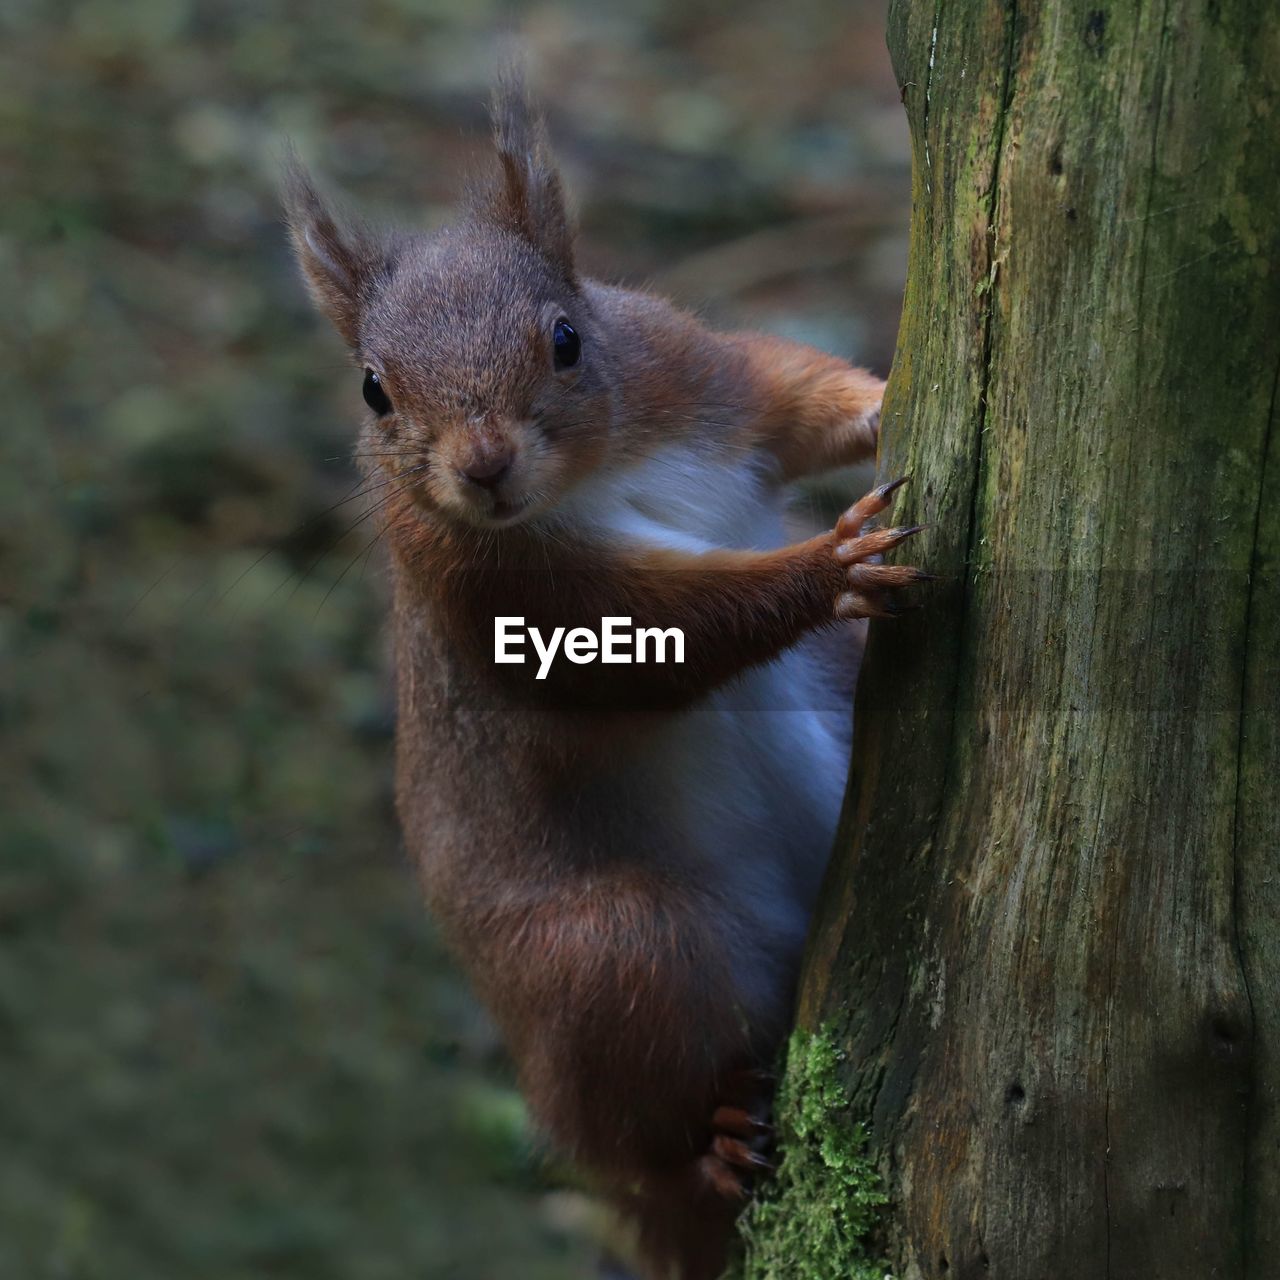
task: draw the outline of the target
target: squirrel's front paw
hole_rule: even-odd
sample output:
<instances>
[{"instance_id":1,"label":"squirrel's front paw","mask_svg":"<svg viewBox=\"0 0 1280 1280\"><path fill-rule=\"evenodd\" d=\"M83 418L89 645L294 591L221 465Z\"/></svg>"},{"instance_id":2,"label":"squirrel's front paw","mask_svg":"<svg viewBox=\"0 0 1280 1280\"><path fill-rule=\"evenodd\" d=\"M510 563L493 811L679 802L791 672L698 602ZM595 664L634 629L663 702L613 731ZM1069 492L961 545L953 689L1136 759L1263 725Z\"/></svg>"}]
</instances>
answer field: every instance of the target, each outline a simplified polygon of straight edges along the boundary
<instances>
[{"instance_id":1,"label":"squirrel's front paw","mask_svg":"<svg viewBox=\"0 0 1280 1280\"><path fill-rule=\"evenodd\" d=\"M845 568L845 589L837 598L834 611L839 618L891 617L900 612L892 596L904 586L931 579L932 575L913 567L881 564L882 554L917 533L923 526L865 529L866 522L890 506L893 494L909 477L903 477L872 490L846 511L836 523L835 557Z\"/></svg>"},{"instance_id":2,"label":"squirrel's front paw","mask_svg":"<svg viewBox=\"0 0 1280 1280\"><path fill-rule=\"evenodd\" d=\"M858 462L874 459L879 435L884 382L861 369L848 369L840 400L844 417L842 436L846 443L840 450L840 460L844 462Z\"/></svg>"}]
</instances>

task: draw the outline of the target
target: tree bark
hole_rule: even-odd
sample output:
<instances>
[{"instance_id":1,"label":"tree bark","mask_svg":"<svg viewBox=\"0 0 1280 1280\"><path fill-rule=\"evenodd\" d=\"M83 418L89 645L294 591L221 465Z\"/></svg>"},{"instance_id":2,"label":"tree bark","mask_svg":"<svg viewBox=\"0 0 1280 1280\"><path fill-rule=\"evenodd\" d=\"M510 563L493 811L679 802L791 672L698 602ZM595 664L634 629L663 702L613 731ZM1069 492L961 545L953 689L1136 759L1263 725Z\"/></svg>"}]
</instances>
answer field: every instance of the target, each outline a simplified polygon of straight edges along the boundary
<instances>
[{"instance_id":1,"label":"tree bark","mask_svg":"<svg viewBox=\"0 0 1280 1280\"><path fill-rule=\"evenodd\" d=\"M873 624L858 697L854 761L846 812L801 991L800 1025L838 1047L842 1104L825 1121L834 1131L865 1123L887 1201L873 1245L898 1278L1280 1278L1280 434L1274 429L1280 354L1280 24L1269 0L1174 0L1119 6L1099 0L894 0L889 38L913 136L914 201L908 292L884 418L881 477L913 476L894 521L930 523L910 559L947 576L915 616ZM821 1261L777 1262L777 1215L749 1224L747 1275L821 1275ZM793 1081L780 1116L785 1150L806 1140ZM825 1193L790 1186L786 1214L822 1212Z\"/></svg>"}]
</instances>

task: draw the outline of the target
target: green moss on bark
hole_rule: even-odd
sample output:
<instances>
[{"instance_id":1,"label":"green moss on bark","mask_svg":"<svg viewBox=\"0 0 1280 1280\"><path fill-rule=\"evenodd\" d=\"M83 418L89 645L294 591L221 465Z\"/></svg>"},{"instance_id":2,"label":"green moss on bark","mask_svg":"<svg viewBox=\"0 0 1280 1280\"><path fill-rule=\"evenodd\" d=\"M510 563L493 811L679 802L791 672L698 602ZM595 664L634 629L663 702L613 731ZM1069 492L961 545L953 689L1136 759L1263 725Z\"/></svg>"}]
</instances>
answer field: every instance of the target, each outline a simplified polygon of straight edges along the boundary
<instances>
[{"instance_id":1,"label":"green moss on bark","mask_svg":"<svg viewBox=\"0 0 1280 1280\"><path fill-rule=\"evenodd\" d=\"M884 1280L887 1270L869 1244L880 1206L887 1202L878 1171L868 1154L866 1126L850 1118L848 1097L839 1072L840 1052L829 1033L796 1031L790 1042L786 1067L777 1102L781 1163L778 1174L749 1211L742 1228L747 1250L741 1273L742 1280L830 1280L834 1275L855 1280Z\"/></svg>"}]
</instances>

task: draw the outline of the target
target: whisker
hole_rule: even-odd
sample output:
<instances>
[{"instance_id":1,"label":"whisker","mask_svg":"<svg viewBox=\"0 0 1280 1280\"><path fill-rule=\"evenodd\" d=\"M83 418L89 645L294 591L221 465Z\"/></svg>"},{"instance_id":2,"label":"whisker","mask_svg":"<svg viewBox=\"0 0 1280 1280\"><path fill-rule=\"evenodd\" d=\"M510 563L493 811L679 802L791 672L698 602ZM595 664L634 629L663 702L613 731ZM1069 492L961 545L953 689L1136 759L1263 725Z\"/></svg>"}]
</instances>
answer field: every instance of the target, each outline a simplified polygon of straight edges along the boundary
<instances>
[{"instance_id":1,"label":"whisker","mask_svg":"<svg viewBox=\"0 0 1280 1280\"><path fill-rule=\"evenodd\" d=\"M239 584L285 542L310 528L341 507L392 483L397 477L367 484L363 476L341 499L294 529L287 536L275 540L245 569L235 579L211 604L216 605L224 601ZM193 592L186 603L190 603L198 592Z\"/></svg>"},{"instance_id":2,"label":"whisker","mask_svg":"<svg viewBox=\"0 0 1280 1280\"><path fill-rule=\"evenodd\" d=\"M426 468L412 468L402 477L394 477L404 481L384 497L374 504L355 521L340 532L302 572L288 575L271 593L270 599L296 576L297 582L289 596L291 600L318 565L357 528L372 516L386 506L401 493L411 486L410 478L415 472Z\"/></svg>"},{"instance_id":3,"label":"whisker","mask_svg":"<svg viewBox=\"0 0 1280 1280\"><path fill-rule=\"evenodd\" d=\"M342 505L361 496L358 491L366 482L362 476L337 502L293 529L285 537L273 540L259 556L220 594L211 601L210 608L219 604L255 569L285 541L310 528ZM184 609L205 589L202 585L196 587L187 597L184 603Z\"/></svg>"},{"instance_id":4,"label":"whisker","mask_svg":"<svg viewBox=\"0 0 1280 1280\"><path fill-rule=\"evenodd\" d=\"M152 592L156 590L181 562L183 558L181 555L174 559L140 596L136 598L122 617L127 620L134 612L147 598Z\"/></svg>"},{"instance_id":5,"label":"whisker","mask_svg":"<svg viewBox=\"0 0 1280 1280\"><path fill-rule=\"evenodd\" d=\"M363 581L364 575L367 568L373 550L379 539L385 535L388 527L384 525L375 539L370 544L365 553L358 580Z\"/></svg>"},{"instance_id":6,"label":"whisker","mask_svg":"<svg viewBox=\"0 0 1280 1280\"><path fill-rule=\"evenodd\" d=\"M373 538L363 550L350 560L344 569L331 584L318 605L313 616L313 622L317 619L325 604L353 566L362 558L366 559L386 531L380 528Z\"/></svg>"},{"instance_id":7,"label":"whisker","mask_svg":"<svg viewBox=\"0 0 1280 1280\"><path fill-rule=\"evenodd\" d=\"M413 449L398 451L367 451L357 452L347 455L348 458L362 459L369 458L389 458L410 457L423 458L423 450Z\"/></svg>"}]
</instances>

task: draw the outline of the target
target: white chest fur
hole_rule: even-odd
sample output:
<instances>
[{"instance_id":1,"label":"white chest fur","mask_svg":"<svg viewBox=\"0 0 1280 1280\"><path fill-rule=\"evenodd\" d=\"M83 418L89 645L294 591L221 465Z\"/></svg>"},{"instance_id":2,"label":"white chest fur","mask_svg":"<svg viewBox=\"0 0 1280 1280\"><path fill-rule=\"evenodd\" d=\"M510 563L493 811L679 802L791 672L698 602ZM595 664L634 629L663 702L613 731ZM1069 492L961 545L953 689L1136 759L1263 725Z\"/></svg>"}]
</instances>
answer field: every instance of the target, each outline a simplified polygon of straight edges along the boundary
<instances>
[{"instance_id":1,"label":"white chest fur","mask_svg":"<svg viewBox=\"0 0 1280 1280\"><path fill-rule=\"evenodd\" d=\"M632 762L657 810L656 824L681 833L681 844L702 884L713 886L727 941L736 949L735 970L743 1005L756 1010L784 1000L834 833L847 768L850 707L833 688L816 644L803 642L772 663L748 672L646 740L644 758ZM785 543L784 496L750 454L731 462L704 450L682 445L603 479L594 476L588 493L561 506L557 518L590 535L697 553L725 547L769 549Z\"/></svg>"}]
</instances>

